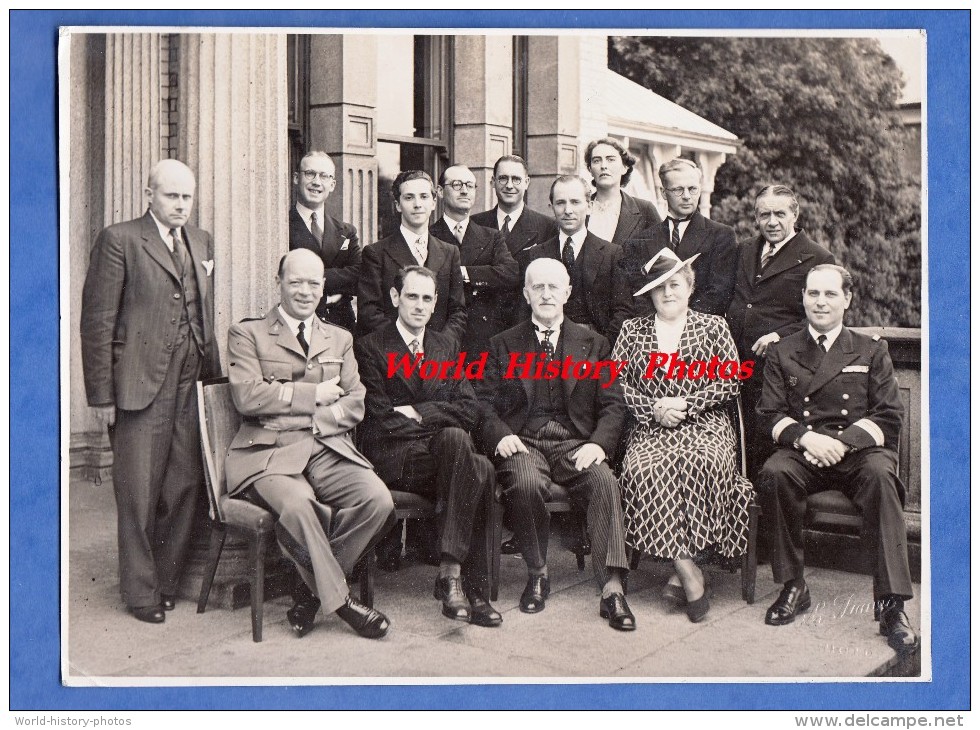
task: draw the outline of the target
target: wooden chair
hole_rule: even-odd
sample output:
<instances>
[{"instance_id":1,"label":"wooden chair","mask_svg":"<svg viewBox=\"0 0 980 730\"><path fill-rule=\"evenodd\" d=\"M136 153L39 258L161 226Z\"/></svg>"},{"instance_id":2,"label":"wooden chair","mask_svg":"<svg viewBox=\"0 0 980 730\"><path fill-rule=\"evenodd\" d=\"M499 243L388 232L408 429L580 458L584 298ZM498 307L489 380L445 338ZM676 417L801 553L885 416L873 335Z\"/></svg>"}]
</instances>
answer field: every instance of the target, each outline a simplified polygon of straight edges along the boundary
<instances>
[{"instance_id":1,"label":"wooden chair","mask_svg":"<svg viewBox=\"0 0 980 730\"><path fill-rule=\"evenodd\" d=\"M227 535L230 531L246 538L249 544L251 617L253 642L262 641L265 569L266 554L276 523L275 515L247 500L228 497L226 490L224 462L227 450L241 423L241 417L232 399L231 388L226 377L197 382L198 406L201 442L209 507L210 528L209 553L198 602L197 613L204 613ZM373 549L359 565L361 601L369 606L373 606Z\"/></svg>"},{"instance_id":2,"label":"wooden chair","mask_svg":"<svg viewBox=\"0 0 980 730\"><path fill-rule=\"evenodd\" d=\"M757 551L759 519L761 511L754 493L748 509L748 529L746 553L741 557L741 586L742 598L749 604L754 604L758 559ZM744 427L744 414L740 396L727 404L726 410L731 420L737 438L736 451L736 461L740 475L747 478L747 466L746 437ZM635 570L638 565L641 555L634 551L630 558L630 568Z\"/></svg>"}]
</instances>

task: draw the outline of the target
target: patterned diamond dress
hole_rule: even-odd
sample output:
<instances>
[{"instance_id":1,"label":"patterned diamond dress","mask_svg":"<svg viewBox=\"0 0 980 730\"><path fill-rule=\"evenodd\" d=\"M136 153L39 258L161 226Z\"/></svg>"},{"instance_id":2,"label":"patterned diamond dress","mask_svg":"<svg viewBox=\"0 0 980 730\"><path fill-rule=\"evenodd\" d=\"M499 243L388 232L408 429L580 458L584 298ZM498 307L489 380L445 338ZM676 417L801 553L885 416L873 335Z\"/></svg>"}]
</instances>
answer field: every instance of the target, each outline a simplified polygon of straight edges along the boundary
<instances>
[{"instance_id":1,"label":"patterned diamond dress","mask_svg":"<svg viewBox=\"0 0 980 730\"><path fill-rule=\"evenodd\" d=\"M630 364L620 376L628 408L635 421L630 432L620 483L623 490L627 545L648 554L670 559L701 554L714 550L727 558L744 554L747 543L748 510L753 485L736 471L734 430L723 406L738 395L738 379L665 379L666 370L658 369L650 379L643 378L652 352L658 351L654 314L625 321L611 357L615 360L628 360ZM684 361L737 360L736 348L723 318L690 310L678 344L678 357ZM654 420L653 407L660 398L677 396L685 398L688 404L687 418L674 428L663 427Z\"/></svg>"}]
</instances>

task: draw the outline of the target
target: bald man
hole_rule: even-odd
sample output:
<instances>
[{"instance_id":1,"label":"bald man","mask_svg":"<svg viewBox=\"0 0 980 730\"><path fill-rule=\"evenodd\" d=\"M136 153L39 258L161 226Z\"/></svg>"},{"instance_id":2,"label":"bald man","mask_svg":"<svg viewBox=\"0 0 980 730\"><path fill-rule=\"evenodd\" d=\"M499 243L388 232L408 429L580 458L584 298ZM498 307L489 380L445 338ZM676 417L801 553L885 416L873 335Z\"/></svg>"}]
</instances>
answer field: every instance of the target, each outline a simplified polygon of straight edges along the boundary
<instances>
[{"instance_id":1,"label":"bald man","mask_svg":"<svg viewBox=\"0 0 980 730\"><path fill-rule=\"evenodd\" d=\"M140 622L163 623L166 611L174 607L181 569L190 539L203 477L199 440L195 380L221 372L213 328L214 249L210 234L187 224L194 201L195 179L189 167L176 160L162 160L151 168L145 191L149 209L141 218L113 225L101 231L94 244L83 292L80 330L87 401L99 423L107 427L113 451L112 477L117 507L120 591L129 610Z\"/></svg>"}]
</instances>

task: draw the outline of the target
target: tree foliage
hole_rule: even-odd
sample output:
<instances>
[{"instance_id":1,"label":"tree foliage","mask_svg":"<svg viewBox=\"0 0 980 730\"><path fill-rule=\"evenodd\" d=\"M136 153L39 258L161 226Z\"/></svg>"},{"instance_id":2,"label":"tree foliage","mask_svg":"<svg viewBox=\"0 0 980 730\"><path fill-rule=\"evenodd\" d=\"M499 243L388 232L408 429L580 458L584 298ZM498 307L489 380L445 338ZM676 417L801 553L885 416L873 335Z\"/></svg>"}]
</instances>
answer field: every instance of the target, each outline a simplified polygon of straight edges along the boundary
<instances>
[{"instance_id":1,"label":"tree foliage","mask_svg":"<svg viewBox=\"0 0 980 730\"><path fill-rule=\"evenodd\" d=\"M812 238L828 247L855 276L856 287L848 322L854 325L919 326L921 287L920 191L917 177L902 170L902 155L909 138L895 113L902 82L901 71L875 40L859 38L765 38L611 37L609 65L614 70L736 134L744 145L718 169L712 200L712 216L735 227L741 239L758 234L753 219L754 193L767 183L785 183L795 190L802 206L798 227L804 227Z\"/></svg>"}]
</instances>

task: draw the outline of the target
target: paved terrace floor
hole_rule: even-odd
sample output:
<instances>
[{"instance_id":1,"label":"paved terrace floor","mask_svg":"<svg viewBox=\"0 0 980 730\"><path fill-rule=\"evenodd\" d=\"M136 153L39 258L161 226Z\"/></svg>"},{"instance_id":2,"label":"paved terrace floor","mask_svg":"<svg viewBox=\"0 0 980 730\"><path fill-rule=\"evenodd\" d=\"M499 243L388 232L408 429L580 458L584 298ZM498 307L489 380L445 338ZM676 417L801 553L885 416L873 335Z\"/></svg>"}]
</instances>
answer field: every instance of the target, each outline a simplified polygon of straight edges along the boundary
<instances>
[{"instance_id":1,"label":"paved terrace floor","mask_svg":"<svg viewBox=\"0 0 980 730\"><path fill-rule=\"evenodd\" d=\"M111 486L73 479L70 485L70 535L66 681L73 684L127 683L127 678L208 678L234 684L237 678L275 677L327 683L341 665L346 677L468 677L563 678L606 677L621 681L666 678L848 678L870 676L919 676L918 656L901 662L878 634L870 613L870 577L824 569L810 569L806 575L816 607L803 619L783 628L764 625L764 611L778 593L766 565L760 566L756 603L750 606L741 600L738 574L715 573L713 607L704 623L691 624L683 613L669 613L658 595L670 569L647 560L630 577L629 602L639 625L633 633L617 633L598 617L598 593L588 572L579 573L572 553L552 547L550 569L553 589L545 611L532 616L519 612L517 603L527 575L520 557L503 555L500 599L495 604L505 617L501 628L487 629L443 619L431 594L435 568L410 563L394 574L378 573L376 606L389 616L393 628L383 640L361 639L336 617L320 614L315 631L300 640L291 633L284 616L292 602L284 596L265 603L264 642L252 642L248 608L233 610L212 608L200 615L191 601L180 601L161 626L140 623L127 614L118 596L114 505ZM921 628L919 597L907 605L911 620Z\"/></svg>"}]
</instances>

